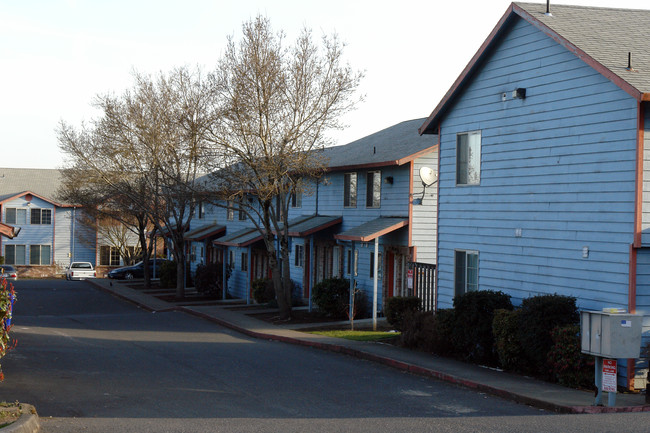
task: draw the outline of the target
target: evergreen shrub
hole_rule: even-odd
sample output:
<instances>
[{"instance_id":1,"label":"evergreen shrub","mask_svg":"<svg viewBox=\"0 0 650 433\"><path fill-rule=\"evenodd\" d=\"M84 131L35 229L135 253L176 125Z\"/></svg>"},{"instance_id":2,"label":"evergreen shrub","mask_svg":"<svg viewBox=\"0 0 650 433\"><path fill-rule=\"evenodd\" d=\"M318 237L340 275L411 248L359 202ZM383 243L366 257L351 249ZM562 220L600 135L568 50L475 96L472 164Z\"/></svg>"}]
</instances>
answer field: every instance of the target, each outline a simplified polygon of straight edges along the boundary
<instances>
[{"instance_id":1,"label":"evergreen shrub","mask_svg":"<svg viewBox=\"0 0 650 433\"><path fill-rule=\"evenodd\" d=\"M468 292L455 297L453 302L456 318L455 325L452 331L454 348L459 357L466 360L483 364L498 365L498 357L494 347L493 327L494 311L499 309L512 310L513 306L510 300L510 296L500 291L482 290Z\"/></svg>"},{"instance_id":2,"label":"evergreen shrub","mask_svg":"<svg viewBox=\"0 0 650 433\"><path fill-rule=\"evenodd\" d=\"M421 301L418 297L412 296L406 297L391 297L386 299L384 305L384 313L389 324L393 326L398 330L402 331L404 324L404 319L407 312L416 312L420 309Z\"/></svg>"}]
</instances>

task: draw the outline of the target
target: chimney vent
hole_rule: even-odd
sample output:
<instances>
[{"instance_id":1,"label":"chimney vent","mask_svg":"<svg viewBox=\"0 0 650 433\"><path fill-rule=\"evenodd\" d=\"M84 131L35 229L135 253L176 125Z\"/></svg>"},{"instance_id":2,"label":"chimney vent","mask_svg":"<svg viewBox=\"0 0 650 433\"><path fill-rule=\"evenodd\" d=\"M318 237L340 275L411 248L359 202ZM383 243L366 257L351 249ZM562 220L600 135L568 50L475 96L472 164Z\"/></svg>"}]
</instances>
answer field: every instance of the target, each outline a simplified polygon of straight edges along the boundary
<instances>
[{"instance_id":1,"label":"chimney vent","mask_svg":"<svg viewBox=\"0 0 650 433\"><path fill-rule=\"evenodd\" d=\"M626 70L633 72L635 72L635 70L636 69L632 68L631 61L631 52L628 52L628 64Z\"/></svg>"},{"instance_id":2,"label":"chimney vent","mask_svg":"<svg viewBox=\"0 0 650 433\"><path fill-rule=\"evenodd\" d=\"M545 15L548 16L552 16L551 12L550 11L550 0L547 0L546 9Z\"/></svg>"}]
</instances>

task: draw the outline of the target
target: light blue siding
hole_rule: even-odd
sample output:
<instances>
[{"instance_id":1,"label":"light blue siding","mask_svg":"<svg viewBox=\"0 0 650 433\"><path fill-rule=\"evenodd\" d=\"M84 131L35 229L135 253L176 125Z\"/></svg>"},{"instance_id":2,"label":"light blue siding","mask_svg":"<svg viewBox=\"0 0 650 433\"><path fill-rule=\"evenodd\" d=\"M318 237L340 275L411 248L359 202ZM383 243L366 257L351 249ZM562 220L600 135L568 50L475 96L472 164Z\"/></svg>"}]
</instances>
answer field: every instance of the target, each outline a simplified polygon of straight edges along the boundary
<instances>
[{"instance_id":1,"label":"light blue siding","mask_svg":"<svg viewBox=\"0 0 650 433\"><path fill-rule=\"evenodd\" d=\"M513 296L514 303L535 294L556 293L577 296L581 308L626 307L629 276L629 245L632 241L635 197L636 101L560 45L521 19L517 21L483 63L441 123L438 284L439 288L439 308L451 307L454 290L454 249L479 250L479 289L502 290ZM480 129L482 138L480 186L456 186L456 134ZM518 87L526 88L526 99L512 99L512 91ZM582 257L585 246L589 250L587 259Z\"/></svg>"}]
</instances>

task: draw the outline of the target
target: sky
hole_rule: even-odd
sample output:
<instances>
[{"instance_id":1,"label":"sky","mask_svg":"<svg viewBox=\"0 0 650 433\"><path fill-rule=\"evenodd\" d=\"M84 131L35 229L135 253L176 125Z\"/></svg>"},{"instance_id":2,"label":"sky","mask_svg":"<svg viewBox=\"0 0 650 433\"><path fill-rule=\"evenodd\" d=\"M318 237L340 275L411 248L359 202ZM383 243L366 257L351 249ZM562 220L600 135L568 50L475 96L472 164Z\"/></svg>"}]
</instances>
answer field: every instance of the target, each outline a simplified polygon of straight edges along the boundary
<instances>
[{"instance_id":1,"label":"sky","mask_svg":"<svg viewBox=\"0 0 650 433\"><path fill-rule=\"evenodd\" d=\"M151 74L168 71L177 66L199 66L207 71L213 69L222 53L228 36L240 37L242 24L259 14L269 17L273 29L284 31L290 43L304 27L311 28L315 36L336 34L346 43L345 58L352 67L365 73L359 91L366 99L342 120L348 127L330 133L336 144L345 144L405 120L428 117L510 5L510 0L332 0L325 2L298 0L25 0L0 0L0 139L2 154L0 166L23 168L60 168L65 160L58 147L56 130L61 120L77 127L99 115L90 105L94 96L109 93L119 94L133 85L132 72ZM647 0L552 0L550 5L563 4L639 9L650 9Z\"/></svg>"}]
</instances>

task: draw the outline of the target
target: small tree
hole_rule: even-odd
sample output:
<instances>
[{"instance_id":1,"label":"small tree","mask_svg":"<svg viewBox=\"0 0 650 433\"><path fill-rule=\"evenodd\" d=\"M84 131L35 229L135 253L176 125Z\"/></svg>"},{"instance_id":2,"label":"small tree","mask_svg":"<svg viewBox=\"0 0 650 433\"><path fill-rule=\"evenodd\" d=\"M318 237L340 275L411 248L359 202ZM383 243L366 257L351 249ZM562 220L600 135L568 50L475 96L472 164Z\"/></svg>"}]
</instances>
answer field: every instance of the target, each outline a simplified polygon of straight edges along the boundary
<instances>
[{"instance_id":1,"label":"small tree","mask_svg":"<svg viewBox=\"0 0 650 433\"><path fill-rule=\"evenodd\" d=\"M317 150L329 143L324 134L327 130L341 127L339 117L353 108L356 102L354 96L362 75L343 63L343 46L335 36L323 38L320 46L313 41L311 31L304 29L292 47L284 48L282 33L274 33L267 18L258 16L243 25L243 36L238 45L231 37L213 77L213 88L218 105L219 121L213 137L215 148L210 160L216 162L215 172L221 186L219 199L238 203L239 208L257 227L264 239L281 318L288 319L291 314L293 284L290 278L288 215L291 194L304 192L308 187L308 179L319 178L324 174L325 163Z\"/></svg>"}]
</instances>

